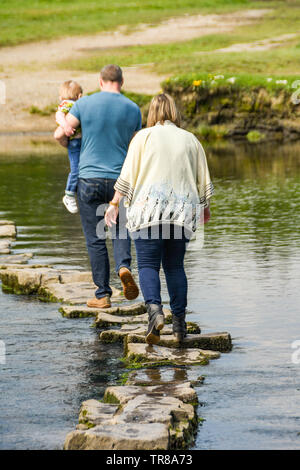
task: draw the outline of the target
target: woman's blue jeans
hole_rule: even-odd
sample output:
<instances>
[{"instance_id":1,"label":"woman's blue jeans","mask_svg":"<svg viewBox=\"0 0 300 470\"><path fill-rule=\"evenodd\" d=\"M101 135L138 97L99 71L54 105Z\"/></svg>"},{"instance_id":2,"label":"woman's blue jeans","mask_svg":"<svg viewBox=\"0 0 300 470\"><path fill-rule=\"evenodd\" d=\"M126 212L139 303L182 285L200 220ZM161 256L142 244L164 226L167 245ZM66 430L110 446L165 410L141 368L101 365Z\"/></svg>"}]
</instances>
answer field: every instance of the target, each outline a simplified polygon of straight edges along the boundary
<instances>
[{"instance_id":1,"label":"woman's blue jeans","mask_svg":"<svg viewBox=\"0 0 300 470\"><path fill-rule=\"evenodd\" d=\"M80 178L78 180L77 196L81 220L91 265L94 284L98 287L95 293L97 298L103 297L107 294L111 296L112 292L109 284L110 276L110 266L106 242L106 237L107 233L104 229L105 225L104 220L104 214L108 202L114 197L114 185L117 180L102 178L90 178L86 179ZM117 226L114 229L112 241L116 270L117 274L122 266L130 269L131 259L131 241L124 223L126 216L118 218ZM120 204L120 214L125 208ZM119 223L119 219L124 222Z\"/></svg>"},{"instance_id":2,"label":"woman's blue jeans","mask_svg":"<svg viewBox=\"0 0 300 470\"><path fill-rule=\"evenodd\" d=\"M187 280L184 268L184 258L186 250L186 245L189 240L185 236L182 228L171 224L167 230L162 229L163 226L157 226L157 231L156 235L151 234L151 229L143 229L134 234L138 265L140 285L144 298L146 304L161 304L161 287L159 274L161 263L165 274L168 291L170 299L170 306L172 313L177 316L185 315L185 311L187 304ZM135 238L139 234L141 238ZM174 227L176 231L174 235ZM168 237L168 231L170 236Z\"/></svg>"}]
</instances>

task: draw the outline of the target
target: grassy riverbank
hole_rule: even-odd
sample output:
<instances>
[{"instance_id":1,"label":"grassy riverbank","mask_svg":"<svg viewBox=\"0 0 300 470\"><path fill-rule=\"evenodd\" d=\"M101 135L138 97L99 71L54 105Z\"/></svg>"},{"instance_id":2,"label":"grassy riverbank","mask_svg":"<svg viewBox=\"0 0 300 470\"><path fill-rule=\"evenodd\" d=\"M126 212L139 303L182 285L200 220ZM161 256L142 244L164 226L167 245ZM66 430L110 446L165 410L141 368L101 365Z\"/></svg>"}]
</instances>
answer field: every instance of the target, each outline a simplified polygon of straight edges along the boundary
<instances>
[{"instance_id":1,"label":"grassy riverbank","mask_svg":"<svg viewBox=\"0 0 300 470\"><path fill-rule=\"evenodd\" d=\"M251 142L258 142L262 140L294 140L300 138L300 128L299 123L300 109L297 103L299 92L299 81L296 76L291 76L286 79L278 79L270 77L241 75L232 76L228 75L196 74L187 75L174 77L165 81L162 85L164 90L174 97L180 109L185 127L199 135L202 139L210 141L227 138L242 139L246 138Z\"/></svg>"},{"instance_id":2,"label":"grassy riverbank","mask_svg":"<svg viewBox=\"0 0 300 470\"><path fill-rule=\"evenodd\" d=\"M187 14L208 13L220 13L249 8L266 8L278 4L278 2L237 0L187 0L143 0L126 2L121 0L111 0L108 4L107 0L98 0L94 2L79 0L53 0L49 1L39 0L33 0L29 2L24 0L2 0L0 4L0 27L1 33L0 46L12 45L44 39L50 39L77 34L83 34L111 30L123 24L130 31L140 23L156 23L166 18Z\"/></svg>"}]
</instances>

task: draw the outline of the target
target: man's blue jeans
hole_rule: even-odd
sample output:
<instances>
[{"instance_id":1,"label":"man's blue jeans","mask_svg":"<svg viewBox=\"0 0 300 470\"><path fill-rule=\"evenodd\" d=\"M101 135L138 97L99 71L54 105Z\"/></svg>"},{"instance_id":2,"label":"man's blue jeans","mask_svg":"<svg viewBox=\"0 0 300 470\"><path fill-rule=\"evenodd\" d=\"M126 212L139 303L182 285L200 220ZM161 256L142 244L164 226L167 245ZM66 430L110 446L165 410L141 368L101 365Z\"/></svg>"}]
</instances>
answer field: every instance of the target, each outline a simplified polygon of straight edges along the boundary
<instances>
[{"instance_id":1,"label":"man's blue jeans","mask_svg":"<svg viewBox=\"0 0 300 470\"><path fill-rule=\"evenodd\" d=\"M139 231L141 238L136 238L137 232L135 235L135 242L138 265L140 285L144 298L146 304L161 304L161 287L159 274L161 263L164 271L169 295L172 314L179 316L185 315L185 311L187 304L187 280L184 268L184 258L186 250L186 245L188 241L184 234L184 230L180 227L171 224L168 229L163 232L162 227L157 226L158 230L155 238L151 237L151 229L143 229ZM177 232L174 236L174 228ZM168 234L170 238L165 238ZM143 239L148 235L149 238Z\"/></svg>"},{"instance_id":2,"label":"man's blue jeans","mask_svg":"<svg viewBox=\"0 0 300 470\"><path fill-rule=\"evenodd\" d=\"M84 179L79 177L78 181L77 194L81 220L85 237L92 270L93 280L95 284L98 288L95 293L97 298L101 298L108 294L112 296L112 291L109 284L110 274L110 267L108 253L106 245L106 232L104 232L104 205L113 199L115 179L92 178ZM117 274L122 266L130 269L131 259L131 240L125 227L120 227L118 221L113 239L112 240L116 270ZM121 204L120 211L125 210Z\"/></svg>"},{"instance_id":3,"label":"man's blue jeans","mask_svg":"<svg viewBox=\"0 0 300 470\"><path fill-rule=\"evenodd\" d=\"M70 165L70 172L68 176L66 188L65 193L70 196L75 195L77 189L78 179L78 170L80 154L81 146L81 138L77 138L75 139L69 140L68 147L68 153Z\"/></svg>"}]
</instances>

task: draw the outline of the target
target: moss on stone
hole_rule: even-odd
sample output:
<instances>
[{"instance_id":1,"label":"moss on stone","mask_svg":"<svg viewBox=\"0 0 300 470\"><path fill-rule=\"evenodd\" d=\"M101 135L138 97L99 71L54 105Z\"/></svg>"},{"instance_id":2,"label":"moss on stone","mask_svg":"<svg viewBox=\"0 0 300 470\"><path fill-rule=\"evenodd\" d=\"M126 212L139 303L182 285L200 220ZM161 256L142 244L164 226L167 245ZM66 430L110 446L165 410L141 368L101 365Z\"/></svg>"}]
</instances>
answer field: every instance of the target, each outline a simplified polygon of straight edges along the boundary
<instances>
[{"instance_id":1,"label":"moss on stone","mask_svg":"<svg viewBox=\"0 0 300 470\"><path fill-rule=\"evenodd\" d=\"M51 303L51 302L55 303L62 302L62 299L59 299L57 298L44 288L40 287L37 292L38 300L39 300L43 302L47 302Z\"/></svg>"},{"instance_id":2,"label":"moss on stone","mask_svg":"<svg viewBox=\"0 0 300 470\"><path fill-rule=\"evenodd\" d=\"M125 372L122 374L121 375L117 381L118 384L124 386L122 385L126 385L127 382L129 377L129 372Z\"/></svg>"},{"instance_id":3,"label":"moss on stone","mask_svg":"<svg viewBox=\"0 0 300 470\"><path fill-rule=\"evenodd\" d=\"M253 131L249 131L246 136L248 141L252 143L256 143L261 141L264 140L265 136L265 135L261 133L257 130L251 130Z\"/></svg>"},{"instance_id":4,"label":"moss on stone","mask_svg":"<svg viewBox=\"0 0 300 470\"><path fill-rule=\"evenodd\" d=\"M172 360L168 359L155 360L146 358L143 354L130 354L129 357L123 359L123 363L124 362L128 368L135 369L143 368L148 367L154 367L173 366L180 365L180 360L179 363L176 359ZM203 356L199 361L187 364L190 365L196 366L199 365L207 365L209 362L208 358ZM185 365L184 362L182 365Z\"/></svg>"},{"instance_id":5,"label":"moss on stone","mask_svg":"<svg viewBox=\"0 0 300 470\"><path fill-rule=\"evenodd\" d=\"M67 314L62 306L61 308L60 306L59 311L62 315L64 317L72 319L75 318L84 318L95 317L95 314L92 312L83 312L79 310L72 310L72 312L68 313ZM95 324L91 326L96 326Z\"/></svg>"},{"instance_id":6,"label":"moss on stone","mask_svg":"<svg viewBox=\"0 0 300 470\"><path fill-rule=\"evenodd\" d=\"M126 338L126 335L121 335L114 334L109 331L105 331L101 333L101 341L105 343L114 343L123 342L124 338Z\"/></svg>"},{"instance_id":7,"label":"moss on stone","mask_svg":"<svg viewBox=\"0 0 300 470\"><path fill-rule=\"evenodd\" d=\"M120 401L112 394L106 391L103 398L102 402L104 403L111 404L116 404L120 405Z\"/></svg>"},{"instance_id":8,"label":"moss on stone","mask_svg":"<svg viewBox=\"0 0 300 470\"><path fill-rule=\"evenodd\" d=\"M88 421L83 420L79 420L79 424L84 424L82 425L86 426L86 428L90 429L95 427L97 425L93 423Z\"/></svg>"},{"instance_id":9,"label":"moss on stone","mask_svg":"<svg viewBox=\"0 0 300 470\"><path fill-rule=\"evenodd\" d=\"M186 322L187 328L187 333L190 334L200 334L201 331L199 325L197 323L191 322Z\"/></svg>"}]
</instances>

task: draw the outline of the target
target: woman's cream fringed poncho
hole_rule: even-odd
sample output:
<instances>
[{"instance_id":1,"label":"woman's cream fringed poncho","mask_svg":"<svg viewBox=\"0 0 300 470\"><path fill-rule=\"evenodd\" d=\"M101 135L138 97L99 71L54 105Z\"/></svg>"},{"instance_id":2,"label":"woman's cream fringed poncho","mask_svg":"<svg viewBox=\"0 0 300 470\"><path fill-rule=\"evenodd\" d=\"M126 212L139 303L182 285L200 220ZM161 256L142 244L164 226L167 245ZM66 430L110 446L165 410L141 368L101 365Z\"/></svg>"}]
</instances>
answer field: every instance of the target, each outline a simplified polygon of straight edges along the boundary
<instances>
[{"instance_id":1,"label":"woman's cream fringed poncho","mask_svg":"<svg viewBox=\"0 0 300 470\"><path fill-rule=\"evenodd\" d=\"M194 232L203 214L203 208L208 206L208 201L213 193L213 185L210 179L205 153L200 143L193 134L178 127L170 121L166 121L162 124L158 123L154 126L139 131L132 140L120 175L114 188L126 197L125 206L127 207L128 231L134 231L161 223L171 223L183 226Z\"/></svg>"}]
</instances>

